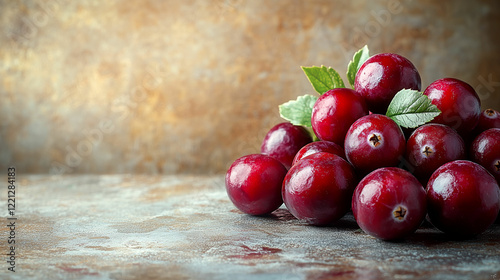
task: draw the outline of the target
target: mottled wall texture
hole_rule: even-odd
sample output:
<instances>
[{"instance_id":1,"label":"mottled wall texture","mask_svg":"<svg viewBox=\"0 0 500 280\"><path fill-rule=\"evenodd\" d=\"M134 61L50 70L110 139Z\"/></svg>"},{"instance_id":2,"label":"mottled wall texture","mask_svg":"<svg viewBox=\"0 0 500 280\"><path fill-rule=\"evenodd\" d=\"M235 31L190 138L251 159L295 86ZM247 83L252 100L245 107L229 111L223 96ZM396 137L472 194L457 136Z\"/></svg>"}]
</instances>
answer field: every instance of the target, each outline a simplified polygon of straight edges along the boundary
<instances>
[{"instance_id":1,"label":"mottled wall texture","mask_svg":"<svg viewBox=\"0 0 500 280\"><path fill-rule=\"evenodd\" d=\"M387 0L383 1L283 1L279 0L149 1L140 0L118 1L76 1L64 0L20 1L0 0L0 171L13 164L20 173L138 173L155 174L186 173L207 174L224 172L234 159L245 154L258 152L266 131L280 121L277 105L301 95L315 93L298 66L323 64L338 69L345 79L345 69L354 52L367 43L372 53L395 52L408 57L420 71L423 87L441 77L455 77L469 82L483 98L483 107L500 107L500 5L498 0L476 1Z\"/></svg>"}]
</instances>

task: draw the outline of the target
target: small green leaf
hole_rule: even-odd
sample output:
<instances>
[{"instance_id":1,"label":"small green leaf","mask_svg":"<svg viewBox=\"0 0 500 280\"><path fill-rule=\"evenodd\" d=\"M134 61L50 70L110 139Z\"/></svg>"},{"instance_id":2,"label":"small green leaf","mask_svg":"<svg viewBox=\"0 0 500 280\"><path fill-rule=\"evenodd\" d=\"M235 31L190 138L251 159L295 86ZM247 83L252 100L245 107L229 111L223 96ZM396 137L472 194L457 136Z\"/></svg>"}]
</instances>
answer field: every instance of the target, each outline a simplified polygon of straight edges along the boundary
<instances>
[{"instance_id":1,"label":"small green leaf","mask_svg":"<svg viewBox=\"0 0 500 280\"><path fill-rule=\"evenodd\" d=\"M441 112L436 106L432 104L430 99L425 95L419 91L408 89L402 89L393 98L388 108L386 115L395 121L400 126L408 128L414 128L430 121L440 114Z\"/></svg>"},{"instance_id":2,"label":"small green leaf","mask_svg":"<svg viewBox=\"0 0 500 280\"><path fill-rule=\"evenodd\" d=\"M359 69L363 64L370 56L369 55L369 50L367 46L365 45L364 47L354 54L353 59L349 62L348 67L347 74L347 78L352 88L354 88L354 85L355 77Z\"/></svg>"},{"instance_id":3,"label":"small green leaf","mask_svg":"<svg viewBox=\"0 0 500 280\"><path fill-rule=\"evenodd\" d=\"M314 66L310 67L301 67L310 82L314 88L319 94L323 94L329 90L336 88L341 88L345 87L344 83L342 79L338 73L333 68L324 66L319 67Z\"/></svg>"},{"instance_id":4,"label":"small green leaf","mask_svg":"<svg viewBox=\"0 0 500 280\"><path fill-rule=\"evenodd\" d=\"M318 97L311 95L304 95L299 97L295 100L291 100L279 106L280 116L286 120L290 121L293 125L300 125L308 127L312 127L311 122L312 109Z\"/></svg>"}]
</instances>

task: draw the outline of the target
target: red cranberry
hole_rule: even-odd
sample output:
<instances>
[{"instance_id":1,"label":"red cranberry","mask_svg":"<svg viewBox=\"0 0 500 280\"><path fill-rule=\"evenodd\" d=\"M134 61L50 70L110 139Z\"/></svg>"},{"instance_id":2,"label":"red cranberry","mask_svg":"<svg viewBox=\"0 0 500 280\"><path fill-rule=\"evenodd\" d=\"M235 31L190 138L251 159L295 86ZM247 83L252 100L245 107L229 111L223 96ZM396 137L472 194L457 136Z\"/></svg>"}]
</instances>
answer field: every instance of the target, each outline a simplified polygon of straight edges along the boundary
<instances>
[{"instance_id":1,"label":"red cranberry","mask_svg":"<svg viewBox=\"0 0 500 280\"><path fill-rule=\"evenodd\" d=\"M432 103L438 107L441 111L441 114L433 119L432 122L448 125L458 131L461 136L465 136L474 129L478 122L480 113L480 100L474 89L468 84L460 80L452 78L443 78L432 83L425 89L424 94L428 96Z\"/></svg>"},{"instance_id":2,"label":"red cranberry","mask_svg":"<svg viewBox=\"0 0 500 280\"><path fill-rule=\"evenodd\" d=\"M253 154L242 157L236 160L230 167L226 174L225 183L227 192L230 199L236 207L247 214L256 215L261 215L270 213L280 207L283 203L281 193L282 183L287 171L285 167L277 160L269 156L258 154Z\"/></svg>"},{"instance_id":3,"label":"red cranberry","mask_svg":"<svg viewBox=\"0 0 500 280\"><path fill-rule=\"evenodd\" d=\"M325 225L333 222L339 219L349 211L352 194L356 185L355 173L352 167L347 161L336 155L323 152L319 152L306 157L296 163L288 172L283 182L282 194L284 202L289 211L297 218L313 225Z\"/></svg>"},{"instance_id":4,"label":"red cranberry","mask_svg":"<svg viewBox=\"0 0 500 280\"><path fill-rule=\"evenodd\" d=\"M388 167L375 170L362 179L355 190L352 201L352 208L354 216L359 226L367 233L379 239L390 240L402 238L416 231L425 218L426 212L426 196L424 188L414 176L407 171L394 167Z\"/></svg>"},{"instance_id":5,"label":"red cranberry","mask_svg":"<svg viewBox=\"0 0 500 280\"><path fill-rule=\"evenodd\" d=\"M382 53L371 57L361 66L355 78L355 90L361 94L365 99L370 111L381 114L385 114L390 103L395 94L402 89L408 89L421 90L421 78L415 66L407 59L397 54L387 53Z\"/></svg>"},{"instance_id":6,"label":"red cranberry","mask_svg":"<svg viewBox=\"0 0 500 280\"><path fill-rule=\"evenodd\" d=\"M312 138L308 131L302 126L296 126L288 122L284 122L273 127L266 135L261 146L261 154L268 155L279 160L288 170L291 166L294 158L297 152L304 146L312 141Z\"/></svg>"},{"instance_id":7,"label":"red cranberry","mask_svg":"<svg viewBox=\"0 0 500 280\"><path fill-rule=\"evenodd\" d=\"M313 108L311 120L313 130L319 139L334 142L339 145L343 145L344 138L351 124L359 118L368 114L368 109L362 97L352 89L344 88L337 88L328 91L321 96L316 102Z\"/></svg>"},{"instance_id":8,"label":"red cranberry","mask_svg":"<svg viewBox=\"0 0 500 280\"><path fill-rule=\"evenodd\" d=\"M392 120L387 116L376 114L372 114L363 117L354 122L349 129L345 139L345 151L348 161L358 170L362 173L367 173L381 167L397 166L404 155L405 149L405 139L401 128Z\"/></svg>"},{"instance_id":9,"label":"red cranberry","mask_svg":"<svg viewBox=\"0 0 500 280\"><path fill-rule=\"evenodd\" d=\"M458 133L450 127L440 124L426 124L416 129L407 141L406 150L406 158L414 169L410 171L419 179L421 183L426 184L429 178L435 170L445 163L455 160L461 159L465 159L466 153L464 142Z\"/></svg>"},{"instance_id":10,"label":"red cranberry","mask_svg":"<svg viewBox=\"0 0 500 280\"><path fill-rule=\"evenodd\" d=\"M480 115L478 123L475 129L474 128L474 133L476 136L485 131L491 128L500 128L500 114L498 111L491 109L485 109Z\"/></svg>"},{"instance_id":11,"label":"red cranberry","mask_svg":"<svg viewBox=\"0 0 500 280\"><path fill-rule=\"evenodd\" d=\"M317 141L308 144L301 148L297 153L293 161L292 166L296 164L299 160L312 154L314 154L320 152L325 152L338 155L344 159L346 159L345 153L343 148L333 142L325 141Z\"/></svg>"},{"instance_id":12,"label":"red cranberry","mask_svg":"<svg viewBox=\"0 0 500 280\"><path fill-rule=\"evenodd\" d=\"M495 221L500 209L500 189L495 179L480 165L469 161L461 160L457 160L443 165L434 172L429 181L427 187L427 196L428 214L432 224L445 233L462 237L474 236L483 232Z\"/></svg>"},{"instance_id":13,"label":"red cranberry","mask_svg":"<svg viewBox=\"0 0 500 280\"><path fill-rule=\"evenodd\" d=\"M500 128L492 128L487 130L482 133L476 138L472 144L471 151L471 155L473 160L483 166L487 170L495 177L498 182L500 182Z\"/></svg>"}]
</instances>

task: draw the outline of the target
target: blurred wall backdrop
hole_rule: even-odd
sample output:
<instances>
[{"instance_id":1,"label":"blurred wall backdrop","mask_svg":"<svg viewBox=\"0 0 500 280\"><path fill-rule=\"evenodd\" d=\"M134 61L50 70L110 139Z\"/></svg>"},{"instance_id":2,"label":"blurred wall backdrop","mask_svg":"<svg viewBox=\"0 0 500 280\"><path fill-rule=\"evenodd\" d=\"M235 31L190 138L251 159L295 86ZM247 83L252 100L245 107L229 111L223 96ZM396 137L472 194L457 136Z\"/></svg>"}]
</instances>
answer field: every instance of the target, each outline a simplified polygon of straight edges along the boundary
<instances>
[{"instance_id":1,"label":"blurred wall backdrop","mask_svg":"<svg viewBox=\"0 0 500 280\"><path fill-rule=\"evenodd\" d=\"M13 164L22 173L70 174L75 173L188 173L207 174L224 172L234 159L245 154L259 152L260 143L268 129L280 121L277 106L302 94L315 94L299 67L324 64L338 69L345 79L345 69L354 52L366 43L373 53L396 52L410 59L420 71L423 88L438 78L453 77L465 80L477 90L483 100L483 107L500 107L500 2L496 0L484 1L422 1L400 0L374 1L275 1L263 0L167 1L74 1L64 0L20 1L0 0L0 171Z\"/></svg>"}]
</instances>

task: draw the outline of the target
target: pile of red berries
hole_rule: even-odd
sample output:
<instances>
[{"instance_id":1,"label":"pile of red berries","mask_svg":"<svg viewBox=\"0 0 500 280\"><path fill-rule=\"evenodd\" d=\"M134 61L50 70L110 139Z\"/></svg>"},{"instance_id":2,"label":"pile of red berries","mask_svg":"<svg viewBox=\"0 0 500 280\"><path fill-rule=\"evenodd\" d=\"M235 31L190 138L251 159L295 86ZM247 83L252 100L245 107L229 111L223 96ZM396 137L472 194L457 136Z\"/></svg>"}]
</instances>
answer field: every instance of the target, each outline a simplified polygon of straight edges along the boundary
<instances>
[{"instance_id":1,"label":"pile of red berries","mask_svg":"<svg viewBox=\"0 0 500 280\"><path fill-rule=\"evenodd\" d=\"M247 155L236 160L227 171L225 183L228 195L236 207L247 214L260 215L271 213L284 203L292 215L312 225L326 225L334 223L351 210L360 228L370 235L386 240L403 238L416 231L426 218L441 231L454 236L469 237L482 233L493 224L500 210L500 113L491 109L480 112L480 98L469 84L454 78L440 79L432 83L422 92L420 75L414 65L407 59L397 54L385 53L369 57L366 47L355 54L349 66L347 75L353 89L346 88L338 74L332 68L320 67L302 68L321 97L306 96L289 105L296 107L288 113L280 106L281 115L290 122L279 123L269 131L263 141L260 154Z\"/></svg>"}]
</instances>

